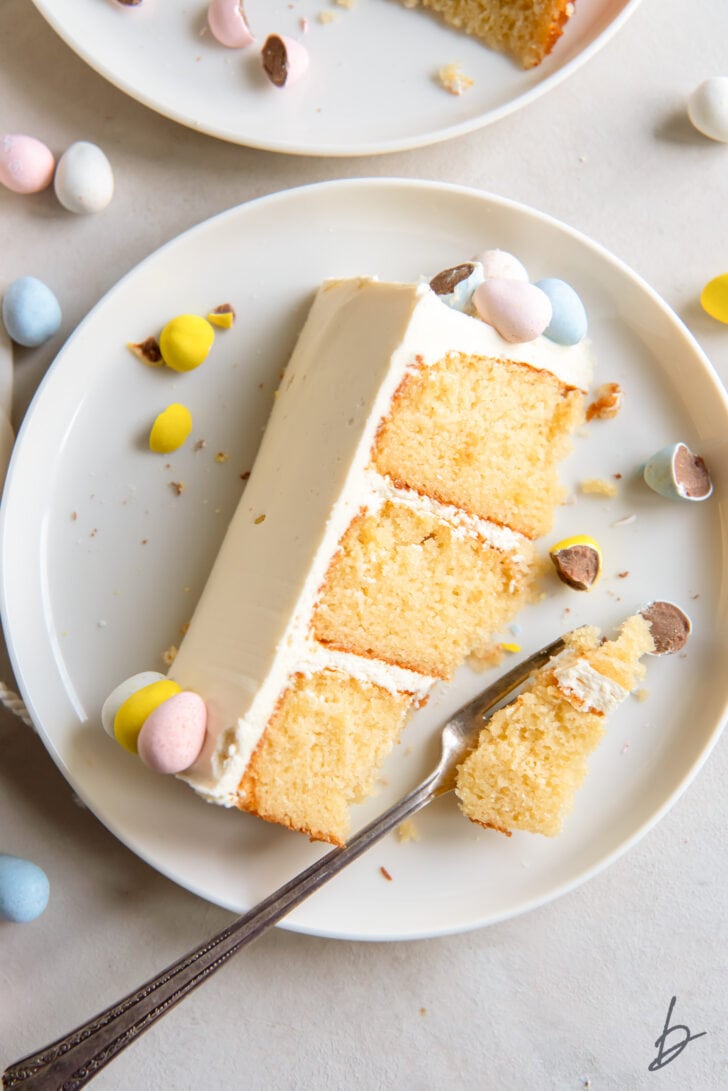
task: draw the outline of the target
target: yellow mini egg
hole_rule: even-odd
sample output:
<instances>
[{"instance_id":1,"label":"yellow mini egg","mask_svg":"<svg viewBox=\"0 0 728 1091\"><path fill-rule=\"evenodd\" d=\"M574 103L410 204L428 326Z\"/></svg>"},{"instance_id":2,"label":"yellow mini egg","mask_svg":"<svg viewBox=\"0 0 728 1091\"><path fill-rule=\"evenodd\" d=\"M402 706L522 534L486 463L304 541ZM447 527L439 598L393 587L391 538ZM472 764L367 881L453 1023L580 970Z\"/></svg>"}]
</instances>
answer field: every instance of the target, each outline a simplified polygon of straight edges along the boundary
<instances>
[{"instance_id":1,"label":"yellow mini egg","mask_svg":"<svg viewBox=\"0 0 728 1091\"><path fill-rule=\"evenodd\" d=\"M181 691L181 686L169 679L164 679L145 686L126 699L117 712L114 721L114 736L117 742L133 754L137 754L137 739L143 725L150 714L165 701Z\"/></svg>"},{"instance_id":2,"label":"yellow mini egg","mask_svg":"<svg viewBox=\"0 0 728 1091\"><path fill-rule=\"evenodd\" d=\"M550 548L549 553L559 579L575 590L585 591L590 589L597 581L601 572L602 555L600 547L594 538L586 535L575 535L562 540Z\"/></svg>"},{"instance_id":3,"label":"yellow mini egg","mask_svg":"<svg viewBox=\"0 0 728 1091\"><path fill-rule=\"evenodd\" d=\"M728 272L714 278L706 284L701 293L700 301L703 308L710 316L723 323L728 324Z\"/></svg>"},{"instance_id":4,"label":"yellow mini egg","mask_svg":"<svg viewBox=\"0 0 728 1091\"><path fill-rule=\"evenodd\" d=\"M212 346L214 339L214 329L206 319L198 315L187 314L176 317L166 324L159 337L159 347L165 364L174 370L181 372L193 370L204 362Z\"/></svg>"},{"instance_id":5,"label":"yellow mini egg","mask_svg":"<svg viewBox=\"0 0 728 1091\"><path fill-rule=\"evenodd\" d=\"M183 404L173 403L157 416L151 428L149 439L149 445L152 452L167 454L181 447L189 435L192 429L192 417L190 412Z\"/></svg>"}]
</instances>

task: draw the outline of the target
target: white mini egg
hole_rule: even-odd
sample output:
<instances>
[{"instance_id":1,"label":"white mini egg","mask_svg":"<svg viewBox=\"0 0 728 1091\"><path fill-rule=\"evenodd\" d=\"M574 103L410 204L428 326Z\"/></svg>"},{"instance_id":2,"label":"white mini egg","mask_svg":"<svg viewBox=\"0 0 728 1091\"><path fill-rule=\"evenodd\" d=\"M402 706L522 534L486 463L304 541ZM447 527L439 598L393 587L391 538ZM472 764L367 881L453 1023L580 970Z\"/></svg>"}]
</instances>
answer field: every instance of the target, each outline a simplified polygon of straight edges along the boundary
<instances>
[{"instance_id":1,"label":"white mini egg","mask_svg":"<svg viewBox=\"0 0 728 1091\"><path fill-rule=\"evenodd\" d=\"M57 198L64 208L77 214L88 214L102 211L110 202L114 191L114 180L111 166L105 154L97 145L84 141L78 141L70 146L59 159L55 174L54 185Z\"/></svg>"},{"instance_id":2,"label":"white mini egg","mask_svg":"<svg viewBox=\"0 0 728 1091\"><path fill-rule=\"evenodd\" d=\"M690 95L687 108L689 117L694 127L706 136L718 142L728 143L728 77L712 77L702 82Z\"/></svg>"},{"instance_id":3,"label":"white mini egg","mask_svg":"<svg viewBox=\"0 0 728 1091\"><path fill-rule=\"evenodd\" d=\"M117 713L126 700L139 690L146 686L165 679L165 675L155 671L145 671L130 677L116 686L106 699L102 707L101 714L103 729L110 738L115 739L114 724Z\"/></svg>"}]
</instances>

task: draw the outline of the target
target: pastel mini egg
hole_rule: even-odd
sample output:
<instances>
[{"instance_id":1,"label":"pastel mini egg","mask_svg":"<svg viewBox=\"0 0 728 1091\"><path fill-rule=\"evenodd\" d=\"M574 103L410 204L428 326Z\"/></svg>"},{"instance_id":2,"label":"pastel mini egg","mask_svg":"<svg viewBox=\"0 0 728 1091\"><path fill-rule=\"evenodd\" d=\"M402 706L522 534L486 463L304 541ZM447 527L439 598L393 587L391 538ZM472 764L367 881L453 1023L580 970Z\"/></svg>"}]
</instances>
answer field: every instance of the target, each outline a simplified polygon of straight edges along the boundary
<instances>
[{"instance_id":1,"label":"pastel mini egg","mask_svg":"<svg viewBox=\"0 0 728 1091\"><path fill-rule=\"evenodd\" d=\"M713 491L713 486L708 469L702 457L693 453L685 443L678 443L667 445L654 454L645 465L643 475L645 482L652 490L669 499L676 499L692 501L701 501L710 497Z\"/></svg>"},{"instance_id":2,"label":"pastel mini egg","mask_svg":"<svg viewBox=\"0 0 728 1091\"><path fill-rule=\"evenodd\" d=\"M138 737L138 754L143 763L156 772L164 774L173 774L181 772L194 763L202 748L206 734L207 712L205 703L199 695L190 691L184 691L171 697L155 709L144 722Z\"/></svg>"},{"instance_id":3,"label":"pastel mini egg","mask_svg":"<svg viewBox=\"0 0 728 1091\"><path fill-rule=\"evenodd\" d=\"M654 646L652 652L647 653L656 656L669 655L681 650L685 646L692 631L692 622L688 615L676 604L666 600L659 600L649 603L638 612L649 624Z\"/></svg>"},{"instance_id":4,"label":"pastel mini egg","mask_svg":"<svg viewBox=\"0 0 728 1091\"><path fill-rule=\"evenodd\" d=\"M53 292L40 279L30 276L24 276L12 282L5 292L2 302L2 320L8 335L17 344L27 347L36 347L43 344L56 334L60 327L62 318L61 308Z\"/></svg>"},{"instance_id":5,"label":"pastel mini egg","mask_svg":"<svg viewBox=\"0 0 728 1091\"><path fill-rule=\"evenodd\" d=\"M551 320L552 314L551 304L547 295L534 285L520 280L487 278L477 287L473 296L473 303L480 318L495 328L504 340L513 343L530 342L543 333Z\"/></svg>"},{"instance_id":6,"label":"pastel mini egg","mask_svg":"<svg viewBox=\"0 0 728 1091\"><path fill-rule=\"evenodd\" d=\"M728 274L722 274L710 280L702 290L700 298L701 306L713 318L728 325Z\"/></svg>"},{"instance_id":7,"label":"pastel mini egg","mask_svg":"<svg viewBox=\"0 0 728 1091\"><path fill-rule=\"evenodd\" d=\"M588 325L586 311L580 297L570 285L561 279L552 277L539 280L536 284L550 299L553 317L544 331L544 336L556 343L566 346L578 344L586 336Z\"/></svg>"},{"instance_id":8,"label":"pastel mini egg","mask_svg":"<svg viewBox=\"0 0 728 1091\"><path fill-rule=\"evenodd\" d=\"M550 548L549 555L554 565L558 578L574 590L587 591L596 583L601 573L602 557L600 546L595 539L587 535L575 535L558 542Z\"/></svg>"},{"instance_id":9,"label":"pastel mini egg","mask_svg":"<svg viewBox=\"0 0 728 1091\"><path fill-rule=\"evenodd\" d=\"M101 148L91 142L79 141L70 146L59 159L55 174L54 185L57 198L63 207L76 214L90 214L100 212L110 203L114 190L114 180L111 164Z\"/></svg>"},{"instance_id":10,"label":"pastel mini egg","mask_svg":"<svg viewBox=\"0 0 728 1091\"><path fill-rule=\"evenodd\" d=\"M150 431L149 442L150 449L157 453L169 453L181 447L189 435L192 429L192 417L190 412L183 404L173 403L157 416Z\"/></svg>"},{"instance_id":11,"label":"pastel mini egg","mask_svg":"<svg viewBox=\"0 0 728 1091\"><path fill-rule=\"evenodd\" d=\"M154 671L145 671L136 674L125 680L115 687L103 703L101 714L101 718L103 729L110 738L115 739L114 722L117 713L126 700L141 689L154 683L165 679L167 675Z\"/></svg>"},{"instance_id":12,"label":"pastel mini egg","mask_svg":"<svg viewBox=\"0 0 728 1091\"><path fill-rule=\"evenodd\" d=\"M49 148L34 137L22 134L6 134L0 137L0 183L15 192L23 194L35 193L45 189L52 183L55 166L55 159Z\"/></svg>"},{"instance_id":13,"label":"pastel mini egg","mask_svg":"<svg viewBox=\"0 0 728 1091\"><path fill-rule=\"evenodd\" d=\"M466 262L444 270L430 280L429 286L445 304L457 310L465 312L471 307L473 294L475 290L483 280L482 268L478 262Z\"/></svg>"},{"instance_id":14,"label":"pastel mini egg","mask_svg":"<svg viewBox=\"0 0 728 1091\"><path fill-rule=\"evenodd\" d=\"M0 853L0 918L13 922L22 923L30 922L40 916L46 908L49 900L50 884L46 874L39 866L25 859Z\"/></svg>"},{"instance_id":15,"label":"pastel mini egg","mask_svg":"<svg viewBox=\"0 0 728 1091\"><path fill-rule=\"evenodd\" d=\"M271 83L278 88L288 87L299 81L305 74L309 66L309 57L308 52L303 44L292 38L276 34L270 34L264 44L261 54L264 71Z\"/></svg>"},{"instance_id":16,"label":"pastel mini egg","mask_svg":"<svg viewBox=\"0 0 728 1091\"><path fill-rule=\"evenodd\" d=\"M690 121L696 129L709 138L722 143L728 143L728 77L712 77L704 81L695 88L688 99L687 110Z\"/></svg>"},{"instance_id":17,"label":"pastel mini egg","mask_svg":"<svg viewBox=\"0 0 728 1091\"><path fill-rule=\"evenodd\" d=\"M219 43L229 48L242 48L254 42L254 37L249 28L242 5L241 0L212 0L208 8L207 17L208 25L213 36Z\"/></svg>"},{"instance_id":18,"label":"pastel mini egg","mask_svg":"<svg viewBox=\"0 0 728 1091\"><path fill-rule=\"evenodd\" d=\"M498 249L489 249L482 252L477 259L481 266L484 278L493 278L529 281L529 276L523 264L513 255L506 251Z\"/></svg>"},{"instance_id":19,"label":"pastel mini egg","mask_svg":"<svg viewBox=\"0 0 728 1091\"><path fill-rule=\"evenodd\" d=\"M114 719L114 736L117 742L130 752L136 754L138 735L145 721L158 705L181 691L181 687L170 679L165 678L145 686L128 697L119 708Z\"/></svg>"},{"instance_id":20,"label":"pastel mini egg","mask_svg":"<svg viewBox=\"0 0 728 1091\"><path fill-rule=\"evenodd\" d=\"M183 314L169 321L162 330L159 339L159 347L165 364L174 370L184 372L197 368L207 357L214 341L214 329L206 319L194 314Z\"/></svg>"}]
</instances>

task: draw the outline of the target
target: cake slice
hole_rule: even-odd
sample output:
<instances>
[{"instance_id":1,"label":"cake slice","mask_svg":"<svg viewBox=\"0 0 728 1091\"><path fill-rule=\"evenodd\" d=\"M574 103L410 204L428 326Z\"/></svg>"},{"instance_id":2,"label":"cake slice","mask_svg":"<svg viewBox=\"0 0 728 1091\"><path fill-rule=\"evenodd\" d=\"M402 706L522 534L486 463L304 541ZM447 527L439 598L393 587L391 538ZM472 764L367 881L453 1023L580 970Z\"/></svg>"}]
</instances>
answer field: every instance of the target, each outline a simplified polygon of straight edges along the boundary
<instances>
[{"instance_id":1,"label":"cake slice","mask_svg":"<svg viewBox=\"0 0 728 1091\"><path fill-rule=\"evenodd\" d=\"M371 793L378 770L411 711L423 702L435 681L449 678L470 652L481 653L531 596L539 567L533 539L547 530L562 492L556 470L582 417L592 362L586 342L566 348L541 337L527 344L509 345L485 322L447 307L428 286L358 278L322 284L284 375L254 468L169 675L181 688L199 693L208 707L207 736L200 756L181 776L207 800L250 812L339 845L347 839L350 805Z\"/></svg>"},{"instance_id":2,"label":"cake slice","mask_svg":"<svg viewBox=\"0 0 728 1091\"><path fill-rule=\"evenodd\" d=\"M563 32L564 27L573 12L574 0L403 0L406 7L415 8L418 4L439 14L450 25L479 39L490 47L510 54L527 69L536 66L548 55Z\"/></svg>"},{"instance_id":3,"label":"cake slice","mask_svg":"<svg viewBox=\"0 0 728 1091\"><path fill-rule=\"evenodd\" d=\"M458 769L456 791L462 812L474 822L509 833L513 828L555 837L561 830L562 824L587 773L587 759L604 734L606 716L625 699L645 673L639 658L656 650L650 623L640 613L627 619L614 640L602 642L597 628L583 627L566 636L567 649L538 671L518 697L495 713L482 729L476 746Z\"/></svg>"}]
</instances>

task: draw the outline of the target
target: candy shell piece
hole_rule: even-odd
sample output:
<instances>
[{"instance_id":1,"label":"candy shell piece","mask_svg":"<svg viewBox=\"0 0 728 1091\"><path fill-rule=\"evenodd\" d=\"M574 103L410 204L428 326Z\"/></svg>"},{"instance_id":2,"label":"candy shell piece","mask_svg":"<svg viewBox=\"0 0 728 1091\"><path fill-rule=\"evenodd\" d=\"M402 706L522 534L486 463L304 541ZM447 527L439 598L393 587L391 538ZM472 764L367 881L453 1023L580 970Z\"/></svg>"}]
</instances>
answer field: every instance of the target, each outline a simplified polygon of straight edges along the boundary
<instances>
[{"instance_id":1,"label":"candy shell piece","mask_svg":"<svg viewBox=\"0 0 728 1091\"><path fill-rule=\"evenodd\" d=\"M159 337L159 347L165 364L177 372L184 372L195 369L202 364L208 355L214 341L214 329L206 319L198 315L184 314L176 317L166 324Z\"/></svg>"},{"instance_id":2,"label":"candy shell piece","mask_svg":"<svg viewBox=\"0 0 728 1091\"><path fill-rule=\"evenodd\" d=\"M50 885L46 874L39 866L25 859L0 853L0 917L9 921L21 923L29 922L40 916L46 908L49 900Z\"/></svg>"},{"instance_id":3,"label":"candy shell piece","mask_svg":"<svg viewBox=\"0 0 728 1091\"><path fill-rule=\"evenodd\" d=\"M647 485L657 493L669 499L678 499L692 501L706 500L713 493L713 487L709 472L703 458L695 454L685 443L676 443L665 446L649 459L643 470L643 476Z\"/></svg>"},{"instance_id":4,"label":"candy shell piece","mask_svg":"<svg viewBox=\"0 0 728 1091\"><path fill-rule=\"evenodd\" d=\"M49 148L34 137L22 134L5 134L0 137L0 183L15 192L23 194L35 193L45 189L52 183L55 166L55 159Z\"/></svg>"},{"instance_id":5,"label":"candy shell piece","mask_svg":"<svg viewBox=\"0 0 728 1091\"><path fill-rule=\"evenodd\" d=\"M160 704L181 691L181 686L169 679L165 678L145 686L126 699L117 712L114 721L114 737L123 747L136 755L138 735L146 719Z\"/></svg>"},{"instance_id":6,"label":"candy shell piece","mask_svg":"<svg viewBox=\"0 0 728 1091\"><path fill-rule=\"evenodd\" d=\"M532 341L542 333L551 321L552 313L551 303L547 295L534 285L519 280L492 278L487 278L474 290L473 301L477 313L484 321L493 326L504 339L512 344Z\"/></svg>"},{"instance_id":7,"label":"candy shell piece","mask_svg":"<svg viewBox=\"0 0 728 1091\"><path fill-rule=\"evenodd\" d=\"M208 25L213 36L219 43L229 48L242 48L254 42L254 37L248 25L242 3L238 0L212 0L208 9L207 16Z\"/></svg>"},{"instance_id":8,"label":"candy shell piece","mask_svg":"<svg viewBox=\"0 0 728 1091\"><path fill-rule=\"evenodd\" d=\"M521 280L525 282L529 282L529 275L522 263L513 255L506 251L498 249L489 249L481 253L477 259L482 269L484 278L491 278Z\"/></svg>"},{"instance_id":9,"label":"candy shell piece","mask_svg":"<svg viewBox=\"0 0 728 1091\"><path fill-rule=\"evenodd\" d=\"M230 329L234 325L236 317L236 312L231 304L225 303L215 308L206 315L206 320L216 327L224 329Z\"/></svg>"},{"instance_id":10,"label":"candy shell piece","mask_svg":"<svg viewBox=\"0 0 728 1091\"><path fill-rule=\"evenodd\" d=\"M710 316L723 323L728 323L728 274L721 274L708 282L702 290L700 301L703 308Z\"/></svg>"},{"instance_id":11,"label":"candy shell piece","mask_svg":"<svg viewBox=\"0 0 728 1091\"><path fill-rule=\"evenodd\" d=\"M553 317L544 331L544 336L556 343L566 346L576 345L586 336L588 324L585 308L576 291L566 282L558 278L546 278L537 282L536 286L546 293L551 303Z\"/></svg>"},{"instance_id":12,"label":"candy shell piece","mask_svg":"<svg viewBox=\"0 0 728 1091\"><path fill-rule=\"evenodd\" d=\"M483 280L482 268L478 262L466 262L459 265L443 270L430 280L429 286L439 297L443 302L454 309L464 312L471 308L473 292Z\"/></svg>"},{"instance_id":13,"label":"candy shell piece","mask_svg":"<svg viewBox=\"0 0 728 1091\"><path fill-rule=\"evenodd\" d=\"M136 674L125 680L115 687L106 699L102 707L101 714L102 726L108 736L115 740L114 721L119 710L126 700L141 689L154 683L165 679L166 675L156 671L145 671Z\"/></svg>"},{"instance_id":14,"label":"candy shell piece","mask_svg":"<svg viewBox=\"0 0 728 1091\"><path fill-rule=\"evenodd\" d=\"M76 214L89 214L96 213L106 208L112 198L114 190L114 180L111 164L101 148L91 142L79 141L71 145L59 159L55 174L54 185L57 198L64 208Z\"/></svg>"},{"instance_id":15,"label":"candy shell piece","mask_svg":"<svg viewBox=\"0 0 728 1091\"><path fill-rule=\"evenodd\" d=\"M709 138L722 143L728 143L728 77L712 77L704 81L695 88L688 99L687 110L690 121L696 129Z\"/></svg>"},{"instance_id":16,"label":"candy shell piece","mask_svg":"<svg viewBox=\"0 0 728 1091\"><path fill-rule=\"evenodd\" d=\"M640 614L648 621L653 639L654 649L650 654L657 656L676 653L684 647L692 630L692 622L686 613L677 605L668 601L653 601L640 610Z\"/></svg>"},{"instance_id":17,"label":"candy shell piece","mask_svg":"<svg viewBox=\"0 0 728 1091\"><path fill-rule=\"evenodd\" d=\"M291 86L304 76L309 66L309 57L308 52L302 44L294 39L282 35L272 34L266 39L261 54L264 71L273 85L279 88Z\"/></svg>"},{"instance_id":18,"label":"candy shell piece","mask_svg":"<svg viewBox=\"0 0 728 1091\"><path fill-rule=\"evenodd\" d=\"M190 691L183 691L163 702L149 716L144 723L138 737L138 754L143 763L158 773L173 774L181 772L193 764L202 749L206 733L207 711L205 703L199 695Z\"/></svg>"},{"instance_id":19,"label":"candy shell piece","mask_svg":"<svg viewBox=\"0 0 728 1091\"><path fill-rule=\"evenodd\" d=\"M189 435L192 429L192 417L190 411L183 405L179 403L173 403L157 416L150 431L149 442L150 449L157 453L169 453L181 447Z\"/></svg>"},{"instance_id":20,"label":"candy shell piece","mask_svg":"<svg viewBox=\"0 0 728 1091\"><path fill-rule=\"evenodd\" d=\"M583 591L591 589L597 581L601 573L602 557L600 546L594 538L586 535L575 535L558 542L550 549L549 553L559 579L573 589Z\"/></svg>"},{"instance_id":21,"label":"candy shell piece","mask_svg":"<svg viewBox=\"0 0 728 1091\"><path fill-rule=\"evenodd\" d=\"M40 280L31 276L24 276L12 282L4 294L2 305L2 316L4 325L9 337L18 344L27 347L36 347L48 341L60 328L62 317L61 308L53 292Z\"/></svg>"}]
</instances>

